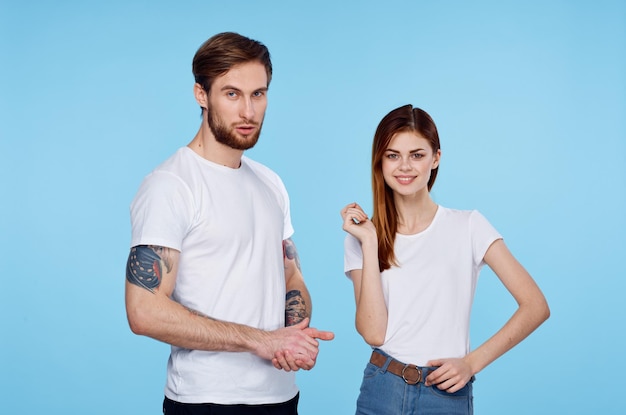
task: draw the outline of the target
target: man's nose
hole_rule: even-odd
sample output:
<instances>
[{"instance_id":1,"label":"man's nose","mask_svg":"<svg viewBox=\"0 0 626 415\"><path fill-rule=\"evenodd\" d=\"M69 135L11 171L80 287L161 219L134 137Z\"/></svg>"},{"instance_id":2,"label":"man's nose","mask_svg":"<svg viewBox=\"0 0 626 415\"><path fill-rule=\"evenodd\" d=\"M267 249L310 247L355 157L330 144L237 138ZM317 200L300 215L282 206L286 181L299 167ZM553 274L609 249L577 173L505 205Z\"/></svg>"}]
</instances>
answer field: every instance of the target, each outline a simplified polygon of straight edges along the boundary
<instances>
[{"instance_id":1,"label":"man's nose","mask_svg":"<svg viewBox=\"0 0 626 415\"><path fill-rule=\"evenodd\" d=\"M245 119L249 120L253 119L255 114L255 110L253 101L249 98L246 98L241 101L240 116Z\"/></svg>"}]
</instances>

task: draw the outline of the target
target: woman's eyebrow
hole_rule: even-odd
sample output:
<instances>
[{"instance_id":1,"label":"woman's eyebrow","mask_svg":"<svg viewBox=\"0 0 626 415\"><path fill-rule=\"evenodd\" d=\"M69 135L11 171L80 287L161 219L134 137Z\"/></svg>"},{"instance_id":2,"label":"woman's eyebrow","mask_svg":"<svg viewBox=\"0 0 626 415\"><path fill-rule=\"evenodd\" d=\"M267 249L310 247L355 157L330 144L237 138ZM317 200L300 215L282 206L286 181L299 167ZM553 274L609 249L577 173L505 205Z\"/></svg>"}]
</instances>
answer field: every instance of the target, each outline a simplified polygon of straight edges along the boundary
<instances>
[{"instance_id":1,"label":"woman's eyebrow","mask_svg":"<svg viewBox=\"0 0 626 415\"><path fill-rule=\"evenodd\" d=\"M418 149L410 150L409 153L415 153L419 151L425 151L425 148L416 148ZM387 151L395 153L400 153L400 151L394 149L388 148L384 151Z\"/></svg>"}]
</instances>

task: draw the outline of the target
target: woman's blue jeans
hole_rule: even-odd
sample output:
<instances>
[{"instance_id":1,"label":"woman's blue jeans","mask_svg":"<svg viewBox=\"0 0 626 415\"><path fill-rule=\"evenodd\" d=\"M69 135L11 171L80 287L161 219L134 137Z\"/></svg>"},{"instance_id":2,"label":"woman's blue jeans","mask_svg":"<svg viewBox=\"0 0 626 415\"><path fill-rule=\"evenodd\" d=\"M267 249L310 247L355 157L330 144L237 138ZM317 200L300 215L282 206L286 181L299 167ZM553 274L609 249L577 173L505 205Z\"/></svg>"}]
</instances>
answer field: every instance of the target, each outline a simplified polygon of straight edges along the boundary
<instances>
[{"instance_id":1,"label":"woman's blue jeans","mask_svg":"<svg viewBox=\"0 0 626 415\"><path fill-rule=\"evenodd\" d=\"M424 414L459 415L473 415L473 401L472 388L473 378L460 390L454 393L450 393L438 389L435 385L427 387L422 381L414 385L407 384L402 377L391 373L386 370L391 360L384 352L377 349L378 352L388 357L384 365L380 368L369 362L365 369L359 396L357 402L357 415L420 415ZM436 368L422 368L425 374Z\"/></svg>"}]
</instances>

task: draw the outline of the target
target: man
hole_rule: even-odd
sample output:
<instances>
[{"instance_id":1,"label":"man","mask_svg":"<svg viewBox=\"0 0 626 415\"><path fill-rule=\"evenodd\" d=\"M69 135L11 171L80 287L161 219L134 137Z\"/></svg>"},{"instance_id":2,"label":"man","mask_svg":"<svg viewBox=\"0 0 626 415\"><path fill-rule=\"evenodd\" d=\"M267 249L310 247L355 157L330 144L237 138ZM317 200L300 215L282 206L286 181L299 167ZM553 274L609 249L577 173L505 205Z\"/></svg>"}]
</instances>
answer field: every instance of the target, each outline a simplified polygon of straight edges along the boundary
<instances>
[{"instance_id":1,"label":"man","mask_svg":"<svg viewBox=\"0 0 626 415\"><path fill-rule=\"evenodd\" d=\"M126 274L126 306L129 323L134 333L151 337L171 345L164 404L164 414L297 414L298 391L294 371L315 366L319 344L316 339L331 340L334 334L308 327L311 310L311 300L302 276L292 234L288 195L281 180L273 171L243 155L259 138L267 103L267 92L272 73L269 51L263 44L234 33L222 33L212 37L199 48L193 60L194 96L202 110L202 123L194 139L145 178L131 205L132 239Z\"/></svg>"}]
</instances>

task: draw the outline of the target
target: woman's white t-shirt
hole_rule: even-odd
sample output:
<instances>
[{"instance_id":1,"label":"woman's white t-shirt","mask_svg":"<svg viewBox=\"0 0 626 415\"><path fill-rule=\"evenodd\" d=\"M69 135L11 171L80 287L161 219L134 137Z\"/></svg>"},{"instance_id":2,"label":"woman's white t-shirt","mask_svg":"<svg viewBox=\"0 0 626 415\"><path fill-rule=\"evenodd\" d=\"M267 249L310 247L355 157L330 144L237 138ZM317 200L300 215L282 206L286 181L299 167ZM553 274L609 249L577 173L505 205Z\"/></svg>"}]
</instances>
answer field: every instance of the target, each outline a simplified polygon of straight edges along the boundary
<instances>
[{"instance_id":1,"label":"woman's white t-shirt","mask_svg":"<svg viewBox=\"0 0 626 415\"><path fill-rule=\"evenodd\" d=\"M388 323L384 343L380 349L402 362L424 366L430 359L445 358L456 358L465 356L470 350L469 333L470 313L479 273L484 263L483 258L490 245L501 236L478 211L455 210L439 206L434 218L429 227L420 233L412 235L396 234L395 253L399 266L393 266L381 274L382 286L388 313ZM359 240L348 234L345 240L344 270L349 277L351 270L363 269L362 253Z\"/></svg>"}]
</instances>

